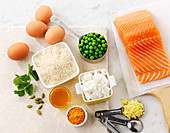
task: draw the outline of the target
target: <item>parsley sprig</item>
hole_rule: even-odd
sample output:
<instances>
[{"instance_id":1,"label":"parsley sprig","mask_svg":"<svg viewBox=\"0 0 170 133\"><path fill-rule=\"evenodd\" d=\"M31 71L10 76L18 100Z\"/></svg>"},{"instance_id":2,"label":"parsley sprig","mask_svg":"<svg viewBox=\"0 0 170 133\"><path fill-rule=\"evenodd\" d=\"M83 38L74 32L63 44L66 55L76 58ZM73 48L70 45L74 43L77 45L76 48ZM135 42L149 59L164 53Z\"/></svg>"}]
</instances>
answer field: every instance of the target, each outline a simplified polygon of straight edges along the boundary
<instances>
[{"instance_id":1,"label":"parsley sprig","mask_svg":"<svg viewBox=\"0 0 170 133\"><path fill-rule=\"evenodd\" d=\"M16 74L14 75L16 76L14 80L13 79L13 83L17 86L17 90L14 91L14 94L18 94L18 96L23 96L25 95L25 91L30 97L33 93L33 84L31 84L31 79L30 74L37 82L38 80L39 79L37 74L35 70L33 70L33 66L30 66L30 64L28 64L28 68L29 68L28 74L25 74L20 76Z\"/></svg>"}]
</instances>

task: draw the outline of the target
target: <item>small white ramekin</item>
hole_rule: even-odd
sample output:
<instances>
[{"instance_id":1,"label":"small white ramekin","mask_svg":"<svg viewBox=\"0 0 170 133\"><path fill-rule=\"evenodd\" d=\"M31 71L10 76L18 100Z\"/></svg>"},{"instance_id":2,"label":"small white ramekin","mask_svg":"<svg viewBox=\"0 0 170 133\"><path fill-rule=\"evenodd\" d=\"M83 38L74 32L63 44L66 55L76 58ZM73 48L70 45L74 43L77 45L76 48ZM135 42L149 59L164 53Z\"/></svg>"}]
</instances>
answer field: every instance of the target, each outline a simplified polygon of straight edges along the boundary
<instances>
[{"instance_id":1,"label":"small white ramekin","mask_svg":"<svg viewBox=\"0 0 170 133\"><path fill-rule=\"evenodd\" d=\"M87 120L87 112L82 106L76 105L71 107L67 110L66 115L66 120L68 124L74 127L79 127L85 124ZM69 122L68 118L67 115L68 117L68 112L73 108L75 107L80 107L82 110L83 108L83 110L85 113L85 117L84 121L80 124L79 125L75 125Z\"/></svg>"}]
</instances>

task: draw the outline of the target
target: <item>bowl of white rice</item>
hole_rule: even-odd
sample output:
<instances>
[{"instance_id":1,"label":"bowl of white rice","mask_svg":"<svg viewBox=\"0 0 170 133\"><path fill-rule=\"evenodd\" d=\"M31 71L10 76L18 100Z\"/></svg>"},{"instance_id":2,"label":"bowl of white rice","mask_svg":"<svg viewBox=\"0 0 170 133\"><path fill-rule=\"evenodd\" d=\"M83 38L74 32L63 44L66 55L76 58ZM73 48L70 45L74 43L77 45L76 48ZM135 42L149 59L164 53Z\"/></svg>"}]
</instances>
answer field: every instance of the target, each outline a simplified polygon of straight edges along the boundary
<instances>
[{"instance_id":1,"label":"bowl of white rice","mask_svg":"<svg viewBox=\"0 0 170 133\"><path fill-rule=\"evenodd\" d=\"M35 68L42 84L47 88L52 88L61 84L75 77L79 74L79 68L77 63L69 47L66 43L62 42L55 44L39 51L32 56L32 61Z\"/></svg>"}]
</instances>

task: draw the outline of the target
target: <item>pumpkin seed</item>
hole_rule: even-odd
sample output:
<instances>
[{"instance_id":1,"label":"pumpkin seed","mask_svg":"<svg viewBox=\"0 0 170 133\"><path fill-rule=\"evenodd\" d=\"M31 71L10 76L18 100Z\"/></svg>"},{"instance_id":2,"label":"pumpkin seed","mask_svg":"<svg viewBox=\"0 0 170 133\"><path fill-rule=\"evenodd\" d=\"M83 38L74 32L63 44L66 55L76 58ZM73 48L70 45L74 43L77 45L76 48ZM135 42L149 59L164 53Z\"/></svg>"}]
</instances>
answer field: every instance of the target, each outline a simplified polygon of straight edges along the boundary
<instances>
[{"instance_id":1,"label":"pumpkin seed","mask_svg":"<svg viewBox=\"0 0 170 133\"><path fill-rule=\"evenodd\" d=\"M30 105L27 105L27 108L32 108L34 106Z\"/></svg>"},{"instance_id":2,"label":"pumpkin seed","mask_svg":"<svg viewBox=\"0 0 170 133\"><path fill-rule=\"evenodd\" d=\"M43 100L41 98L35 98L35 101Z\"/></svg>"},{"instance_id":3,"label":"pumpkin seed","mask_svg":"<svg viewBox=\"0 0 170 133\"><path fill-rule=\"evenodd\" d=\"M40 100L39 101L40 103L44 103L44 101Z\"/></svg>"},{"instance_id":4,"label":"pumpkin seed","mask_svg":"<svg viewBox=\"0 0 170 133\"><path fill-rule=\"evenodd\" d=\"M38 101L33 101L37 104L40 104L40 102Z\"/></svg>"},{"instance_id":5,"label":"pumpkin seed","mask_svg":"<svg viewBox=\"0 0 170 133\"><path fill-rule=\"evenodd\" d=\"M42 92L42 98L46 97L45 96L44 92L43 94Z\"/></svg>"},{"instance_id":6,"label":"pumpkin seed","mask_svg":"<svg viewBox=\"0 0 170 133\"><path fill-rule=\"evenodd\" d=\"M41 105L37 108L40 109L44 106L42 105Z\"/></svg>"},{"instance_id":7,"label":"pumpkin seed","mask_svg":"<svg viewBox=\"0 0 170 133\"><path fill-rule=\"evenodd\" d=\"M33 95L29 98L32 99L36 98L35 97L35 95Z\"/></svg>"},{"instance_id":8,"label":"pumpkin seed","mask_svg":"<svg viewBox=\"0 0 170 133\"><path fill-rule=\"evenodd\" d=\"M41 111L39 110L37 110L37 114L42 115Z\"/></svg>"}]
</instances>

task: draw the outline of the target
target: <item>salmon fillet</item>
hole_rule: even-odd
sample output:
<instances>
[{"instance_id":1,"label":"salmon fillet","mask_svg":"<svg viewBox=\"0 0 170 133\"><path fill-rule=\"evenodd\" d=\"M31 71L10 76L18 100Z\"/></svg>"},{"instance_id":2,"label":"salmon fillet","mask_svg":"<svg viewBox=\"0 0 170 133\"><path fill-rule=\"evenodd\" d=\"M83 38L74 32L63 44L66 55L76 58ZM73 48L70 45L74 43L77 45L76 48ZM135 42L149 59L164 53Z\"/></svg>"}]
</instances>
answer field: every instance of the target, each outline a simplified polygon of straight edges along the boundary
<instances>
[{"instance_id":1,"label":"salmon fillet","mask_svg":"<svg viewBox=\"0 0 170 133\"><path fill-rule=\"evenodd\" d=\"M163 47L162 39L161 38L160 33L153 20L151 16L147 10L140 10L142 11L138 11L116 18L115 20L115 24L121 38L125 47L135 73L138 79L141 84L147 82L164 78L165 77L170 76L170 65L167 56Z\"/></svg>"}]
</instances>

